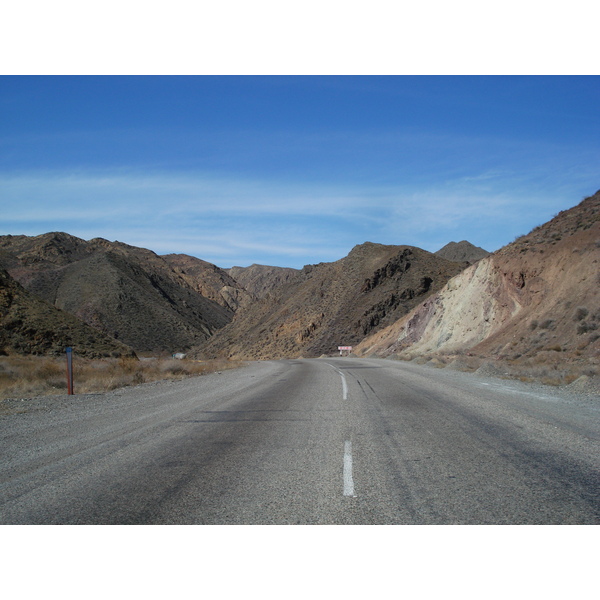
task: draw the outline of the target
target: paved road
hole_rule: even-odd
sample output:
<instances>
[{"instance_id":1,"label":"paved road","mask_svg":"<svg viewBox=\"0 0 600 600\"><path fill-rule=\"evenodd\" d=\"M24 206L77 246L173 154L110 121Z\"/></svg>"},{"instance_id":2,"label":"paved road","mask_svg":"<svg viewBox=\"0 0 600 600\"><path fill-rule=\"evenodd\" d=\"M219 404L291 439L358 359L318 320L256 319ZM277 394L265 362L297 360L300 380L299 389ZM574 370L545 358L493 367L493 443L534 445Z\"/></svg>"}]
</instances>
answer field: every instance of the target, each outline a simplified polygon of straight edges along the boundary
<instances>
[{"instance_id":1,"label":"paved road","mask_svg":"<svg viewBox=\"0 0 600 600\"><path fill-rule=\"evenodd\" d=\"M333 358L259 362L234 370L174 383L149 384L102 395L65 397L49 402L23 402L26 412L0 415L0 523L152 524L600 524L600 401L570 398L541 388L393 361Z\"/></svg>"}]
</instances>

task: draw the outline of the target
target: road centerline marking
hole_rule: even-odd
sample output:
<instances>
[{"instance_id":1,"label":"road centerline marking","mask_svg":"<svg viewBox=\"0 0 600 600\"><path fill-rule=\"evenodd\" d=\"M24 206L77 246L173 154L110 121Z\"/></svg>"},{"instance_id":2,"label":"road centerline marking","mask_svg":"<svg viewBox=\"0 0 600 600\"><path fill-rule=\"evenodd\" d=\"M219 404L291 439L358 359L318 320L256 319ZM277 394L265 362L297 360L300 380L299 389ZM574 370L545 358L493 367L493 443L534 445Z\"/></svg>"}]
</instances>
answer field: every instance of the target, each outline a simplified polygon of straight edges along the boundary
<instances>
[{"instance_id":1,"label":"road centerline marking","mask_svg":"<svg viewBox=\"0 0 600 600\"><path fill-rule=\"evenodd\" d=\"M343 495L345 496L356 497L354 487L353 477L352 446L351 441L345 441L344 448L343 471Z\"/></svg>"},{"instance_id":2,"label":"road centerline marking","mask_svg":"<svg viewBox=\"0 0 600 600\"><path fill-rule=\"evenodd\" d=\"M340 372L339 374L340 374L342 381L342 390L343 400L347 400L348 394L348 388L346 378L344 374Z\"/></svg>"},{"instance_id":3,"label":"road centerline marking","mask_svg":"<svg viewBox=\"0 0 600 600\"><path fill-rule=\"evenodd\" d=\"M327 365L331 367L340 375L342 382L342 398L343 400L347 400L348 396L348 390L347 381L345 376L343 372L338 369L333 365L329 364L331 363L326 363Z\"/></svg>"}]
</instances>

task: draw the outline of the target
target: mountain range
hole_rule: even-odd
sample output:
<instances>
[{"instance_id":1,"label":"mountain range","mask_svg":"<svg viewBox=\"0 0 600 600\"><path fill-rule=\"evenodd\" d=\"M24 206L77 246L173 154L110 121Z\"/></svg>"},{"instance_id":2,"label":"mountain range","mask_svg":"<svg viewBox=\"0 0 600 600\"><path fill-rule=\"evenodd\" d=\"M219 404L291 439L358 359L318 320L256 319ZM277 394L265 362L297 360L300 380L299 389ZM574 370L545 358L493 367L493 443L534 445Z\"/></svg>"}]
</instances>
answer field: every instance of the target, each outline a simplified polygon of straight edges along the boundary
<instances>
[{"instance_id":1,"label":"mountain range","mask_svg":"<svg viewBox=\"0 0 600 600\"><path fill-rule=\"evenodd\" d=\"M355 247L346 257L334 262L309 265L298 271L270 271L279 283L269 288L264 282L265 271L252 266L248 269L256 275L254 282L261 288L251 287L258 296L256 301L235 316L231 323L205 343L195 354L200 357L259 358L310 356L335 353L338 347L357 344L368 334L394 322L430 294L438 290L453 276L462 271L466 264L452 262L415 247L384 245L367 242Z\"/></svg>"},{"instance_id":2,"label":"mountain range","mask_svg":"<svg viewBox=\"0 0 600 600\"><path fill-rule=\"evenodd\" d=\"M27 290L55 307L73 315L88 325L139 352L170 352L200 344L231 320L234 311L224 303L215 301L216 291L210 285L220 285L208 279L204 287L206 295L198 292L185 275L173 269L165 259L148 250L98 238L88 241L63 233L54 232L34 237L20 236L0 236L0 265Z\"/></svg>"},{"instance_id":3,"label":"mountain range","mask_svg":"<svg viewBox=\"0 0 600 600\"><path fill-rule=\"evenodd\" d=\"M366 243L355 246L344 259L295 269L262 265L225 269L183 253L160 256L149 250L98 238L87 241L59 231L36 236L0 236L0 327L0 352L55 353L62 343L52 332L80 327L82 333L73 338L83 353L108 356L121 353L162 354L184 351L197 358L223 357L241 359L315 357L337 353L338 346L353 346L355 353L368 356L392 356L406 359L426 355L475 356L515 361L552 359L584 364L594 373L599 359L600 317L599 283L600 235L600 191L492 254L465 241L452 242L433 254L413 246ZM36 313L36 326L26 327L28 314ZM41 344L40 335L55 341Z\"/></svg>"}]
</instances>

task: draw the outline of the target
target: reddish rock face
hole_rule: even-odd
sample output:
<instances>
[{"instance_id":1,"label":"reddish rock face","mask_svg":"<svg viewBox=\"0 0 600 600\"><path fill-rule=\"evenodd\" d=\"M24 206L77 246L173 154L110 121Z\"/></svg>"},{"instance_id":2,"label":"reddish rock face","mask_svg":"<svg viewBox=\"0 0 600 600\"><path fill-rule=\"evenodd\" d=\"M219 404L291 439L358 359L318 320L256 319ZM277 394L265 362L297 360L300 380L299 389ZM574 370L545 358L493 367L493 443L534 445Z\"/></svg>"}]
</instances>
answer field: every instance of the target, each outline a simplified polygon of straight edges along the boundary
<instances>
[{"instance_id":1,"label":"reddish rock face","mask_svg":"<svg viewBox=\"0 0 600 600\"><path fill-rule=\"evenodd\" d=\"M544 361L553 364L557 361L596 365L600 358L600 191L570 210L564 211L547 223L466 269L407 315L384 330L364 340L357 349L358 353L384 355L396 354L410 356L438 353L471 354L492 359Z\"/></svg>"}]
</instances>

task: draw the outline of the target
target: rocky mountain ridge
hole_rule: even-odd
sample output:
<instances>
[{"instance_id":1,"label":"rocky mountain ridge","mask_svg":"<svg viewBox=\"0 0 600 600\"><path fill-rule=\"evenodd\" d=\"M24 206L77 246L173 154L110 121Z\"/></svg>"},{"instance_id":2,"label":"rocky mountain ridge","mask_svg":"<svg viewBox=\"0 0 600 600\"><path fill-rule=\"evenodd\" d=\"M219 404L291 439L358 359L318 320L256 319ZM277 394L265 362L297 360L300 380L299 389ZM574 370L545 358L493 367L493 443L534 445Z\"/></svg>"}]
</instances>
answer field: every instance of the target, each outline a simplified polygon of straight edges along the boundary
<instances>
[{"instance_id":1,"label":"rocky mountain ridge","mask_svg":"<svg viewBox=\"0 0 600 600\"><path fill-rule=\"evenodd\" d=\"M183 254L168 254L160 257L195 290L203 296L214 301L233 312L253 301L254 297L252 291L244 283L229 275L231 270L224 270L211 263L202 260L195 257Z\"/></svg>"},{"instance_id":2,"label":"rocky mountain ridge","mask_svg":"<svg viewBox=\"0 0 600 600\"><path fill-rule=\"evenodd\" d=\"M197 258L179 254L159 256L149 250L96 238L87 242L64 233L51 233L40 236L0 236L0 291L0 352L54 353L67 339L97 356L117 355L133 351L157 353L189 350L190 357L250 359L306 357L337 354L337 345L350 345L360 355L436 361L452 365L499 364L556 372L564 365L576 365L580 372L595 376L600 370L600 191L498 251L478 258L480 249L467 242L450 243L435 254L414 247L363 243L340 260L292 269L255 265L224 270ZM84 326L80 333L65 335L75 325Z\"/></svg>"},{"instance_id":3,"label":"rocky mountain ridge","mask_svg":"<svg viewBox=\"0 0 600 600\"><path fill-rule=\"evenodd\" d=\"M78 356L90 358L135 356L131 348L92 328L73 316L56 308L25 289L4 270L0 268L0 354L63 355L67 346L73 347Z\"/></svg>"},{"instance_id":4,"label":"rocky mountain ridge","mask_svg":"<svg viewBox=\"0 0 600 600\"><path fill-rule=\"evenodd\" d=\"M241 267L235 266L227 270L227 273L236 281L248 292L256 298L263 298L269 294L276 288L282 285L292 282L301 277L300 270L289 268L254 264L248 267Z\"/></svg>"},{"instance_id":5,"label":"rocky mountain ridge","mask_svg":"<svg viewBox=\"0 0 600 600\"><path fill-rule=\"evenodd\" d=\"M600 358L600 191L569 210L560 213L550 221L469 267L448 281L444 287L421 303L405 316L385 329L363 340L356 350L362 355L391 356L410 358L429 355L470 356L530 365L568 363L589 366L591 374L596 373Z\"/></svg>"},{"instance_id":6,"label":"rocky mountain ridge","mask_svg":"<svg viewBox=\"0 0 600 600\"><path fill-rule=\"evenodd\" d=\"M482 248L476 246L465 240L458 242L451 242L449 243L439 250L435 252L435 254L449 260L457 262L466 262L471 264L489 255L490 253Z\"/></svg>"},{"instance_id":7,"label":"rocky mountain ridge","mask_svg":"<svg viewBox=\"0 0 600 600\"><path fill-rule=\"evenodd\" d=\"M188 348L202 342L230 321L233 315L233 310L199 293L162 258L149 250L98 238L88 241L60 232L53 232L39 236L0 236L0 264L26 289L52 305L73 315L97 330L129 346L138 352L172 352Z\"/></svg>"},{"instance_id":8,"label":"rocky mountain ridge","mask_svg":"<svg viewBox=\"0 0 600 600\"><path fill-rule=\"evenodd\" d=\"M262 283L262 296L248 308L236 314L232 322L199 347L195 355L201 357L256 358L275 358L329 354L336 352L338 345L355 345L367 334L393 322L429 294L439 289L449 278L462 270L465 265L452 262L415 247L384 245L367 242L356 247L345 257L335 262L309 265L298 271L273 271L279 279L278 284L268 288Z\"/></svg>"}]
</instances>

